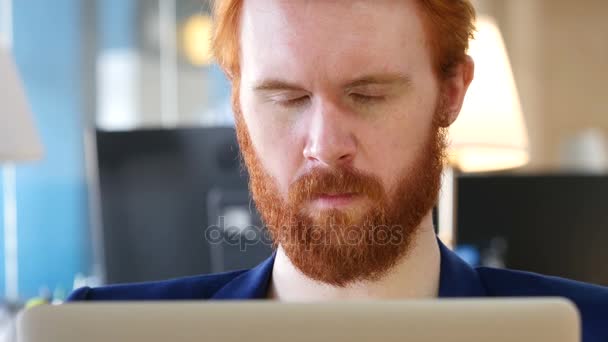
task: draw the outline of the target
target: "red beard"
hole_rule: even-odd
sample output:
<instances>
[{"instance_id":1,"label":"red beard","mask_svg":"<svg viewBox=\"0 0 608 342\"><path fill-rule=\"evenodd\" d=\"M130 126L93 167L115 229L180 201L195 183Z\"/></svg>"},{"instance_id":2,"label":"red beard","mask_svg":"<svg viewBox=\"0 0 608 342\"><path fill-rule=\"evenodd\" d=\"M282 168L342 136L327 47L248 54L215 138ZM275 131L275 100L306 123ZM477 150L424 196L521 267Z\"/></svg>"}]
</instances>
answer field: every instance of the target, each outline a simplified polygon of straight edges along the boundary
<instances>
[{"instance_id":1,"label":"red beard","mask_svg":"<svg viewBox=\"0 0 608 342\"><path fill-rule=\"evenodd\" d=\"M333 286L343 287L353 282L379 279L386 275L411 249L413 239L423 218L433 207L437 200L446 143L445 134L438 121L442 116L438 107L428 139L412 167L402 172L393 194L389 196L378 178L351 168L330 169L314 169L290 185L287 202L282 199L275 181L265 170L254 149L237 100L233 102L238 142L250 177L250 191L275 245L280 245L295 267L308 277ZM303 212L306 203L323 193L355 193L363 195L369 200L366 212L358 215L337 209L324 210L313 217Z\"/></svg>"}]
</instances>

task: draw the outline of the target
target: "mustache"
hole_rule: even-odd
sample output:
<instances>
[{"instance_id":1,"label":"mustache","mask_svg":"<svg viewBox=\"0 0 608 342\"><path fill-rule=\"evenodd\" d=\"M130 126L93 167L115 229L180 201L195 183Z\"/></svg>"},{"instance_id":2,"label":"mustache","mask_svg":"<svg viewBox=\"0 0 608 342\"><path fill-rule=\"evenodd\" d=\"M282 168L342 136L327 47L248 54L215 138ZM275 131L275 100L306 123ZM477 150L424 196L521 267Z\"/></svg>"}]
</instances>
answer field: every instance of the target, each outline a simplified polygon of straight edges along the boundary
<instances>
[{"instance_id":1,"label":"mustache","mask_svg":"<svg viewBox=\"0 0 608 342\"><path fill-rule=\"evenodd\" d=\"M312 200L324 194L363 194L369 197L373 200L378 200L386 196L381 182L377 176L370 175L351 167L340 167L331 169L327 168L315 168L300 177L291 184L288 193L288 199L290 203L295 205Z\"/></svg>"}]
</instances>

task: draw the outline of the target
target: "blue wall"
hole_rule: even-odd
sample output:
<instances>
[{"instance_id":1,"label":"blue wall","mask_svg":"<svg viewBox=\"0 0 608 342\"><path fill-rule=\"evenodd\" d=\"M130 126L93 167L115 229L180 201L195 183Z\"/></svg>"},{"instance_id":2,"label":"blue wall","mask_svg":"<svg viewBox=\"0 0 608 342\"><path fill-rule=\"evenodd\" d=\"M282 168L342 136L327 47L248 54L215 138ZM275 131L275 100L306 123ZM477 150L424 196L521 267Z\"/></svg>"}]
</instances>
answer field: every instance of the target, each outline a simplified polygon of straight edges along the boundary
<instances>
[{"instance_id":1,"label":"blue wall","mask_svg":"<svg viewBox=\"0 0 608 342\"><path fill-rule=\"evenodd\" d=\"M137 0L99 0L97 3L97 16L99 35L99 47L101 50L114 49L132 49L137 47L137 21L140 9ZM91 0L82 0L85 1L93 1Z\"/></svg>"},{"instance_id":2,"label":"blue wall","mask_svg":"<svg viewBox=\"0 0 608 342\"><path fill-rule=\"evenodd\" d=\"M13 2L14 20L14 53L45 149L45 157L43 161L17 166L17 201L18 209L19 287L21 299L27 299L38 295L41 288L45 287L52 291L59 288L66 292L71 291L74 277L78 273L89 274L91 259L83 144L83 127L87 113L83 113L83 107L82 43L81 0L18 0ZM0 269L0 291L4 292L4 265Z\"/></svg>"}]
</instances>

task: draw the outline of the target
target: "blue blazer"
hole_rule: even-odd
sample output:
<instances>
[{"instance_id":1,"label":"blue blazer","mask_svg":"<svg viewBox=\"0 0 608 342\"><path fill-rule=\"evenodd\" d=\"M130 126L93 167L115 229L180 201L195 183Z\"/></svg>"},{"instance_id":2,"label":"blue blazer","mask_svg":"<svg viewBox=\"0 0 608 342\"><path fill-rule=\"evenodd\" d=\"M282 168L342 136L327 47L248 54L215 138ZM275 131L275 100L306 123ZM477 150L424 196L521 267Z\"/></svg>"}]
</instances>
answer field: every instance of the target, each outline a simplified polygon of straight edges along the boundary
<instances>
[{"instance_id":1,"label":"blue blazer","mask_svg":"<svg viewBox=\"0 0 608 342\"><path fill-rule=\"evenodd\" d=\"M439 241L441 256L439 293L440 298L461 297L557 296L568 298L576 304L582 316L583 342L608 342L608 288L555 277L551 277L527 272L482 267L474 268L470 266ZM156 282L114 285L95 288L83 287L73 292L67 301L100 300L194 300L198 299L229 300L265 299L267 292L274 262L275 253L271 257L252 269L215 274L188 277Z\"/></svg>"}]
</instances>

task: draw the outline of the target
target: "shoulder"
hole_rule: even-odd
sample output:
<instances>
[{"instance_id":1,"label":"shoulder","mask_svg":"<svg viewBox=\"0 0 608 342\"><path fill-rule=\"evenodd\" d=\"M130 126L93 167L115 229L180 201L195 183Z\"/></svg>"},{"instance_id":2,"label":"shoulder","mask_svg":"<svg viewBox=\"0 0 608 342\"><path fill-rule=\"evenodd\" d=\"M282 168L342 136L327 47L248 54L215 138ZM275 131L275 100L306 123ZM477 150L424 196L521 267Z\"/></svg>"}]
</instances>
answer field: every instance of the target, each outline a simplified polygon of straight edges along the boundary
<instances>
[{"instance_id":1,"label":"shoulder","mask_svg":"<svg viewBox=\"0 0 608 342\"><path fill-rule=\"evenodd\" d=\"M112 285L93 288L87 287L83 287L76 290L69 296L68 301L101 300L182 300L207 299L211 297L226 284L247 270L236 271L214 274L193 276L160 281Z\"/></svg>"},{"instance_id":2,"label":"shoulder","mask_svg":"<svg viewBox=\"0 0 608 342\"><path fill-rule=\"evenodd\" d=\"M480 267L476 269L489 296L553 296L569 298L579 309L583 323L584 334L596 337L600 340L608 340L608 331L605 327L608 323L608 287L600 286L558 277L541 275L536 273L511 270Z\"/></svg>"},{"instance_id":3,"label":"shoulder","mask_svg":"<svg viewBox=\"0 0 608 342\"><path fill-rule=\"evenodd\" d=\"M556 296L573 297L570 299L582 301L593 300L608 301L608 287L600 286L553 276L548 276L530 272L502 269L497 269L484 267L480 267L476 269L487 290L489 295L504 296L512 295L517 296Z\"/></svg>"}]
</instances>

